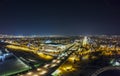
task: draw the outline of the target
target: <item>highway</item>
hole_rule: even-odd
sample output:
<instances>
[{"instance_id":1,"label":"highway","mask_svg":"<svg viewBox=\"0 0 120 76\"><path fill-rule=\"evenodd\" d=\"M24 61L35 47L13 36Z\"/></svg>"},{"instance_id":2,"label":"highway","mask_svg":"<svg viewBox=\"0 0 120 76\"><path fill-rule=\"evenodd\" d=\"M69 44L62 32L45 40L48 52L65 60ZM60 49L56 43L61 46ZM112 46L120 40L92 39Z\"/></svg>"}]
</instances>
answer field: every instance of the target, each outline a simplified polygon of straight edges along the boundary
<instances>
[{"instance_id":1,"label":"highway","mask_svg":"<svg viewBox=\"0 0 120 76\"><path fill-rule=\"evenodd\" d=\"M76 44L72 44L71 46L67 48L60 54L58 56L56 59L54 59L49 63L44 64L43 66L38 68L34 70L32 70L24 74L18 76L50 76L51 74L52 73L66 61L73 52L77 50L78 49L71 49L73 48L77 45Z\"/></svg>"}]
</instances>

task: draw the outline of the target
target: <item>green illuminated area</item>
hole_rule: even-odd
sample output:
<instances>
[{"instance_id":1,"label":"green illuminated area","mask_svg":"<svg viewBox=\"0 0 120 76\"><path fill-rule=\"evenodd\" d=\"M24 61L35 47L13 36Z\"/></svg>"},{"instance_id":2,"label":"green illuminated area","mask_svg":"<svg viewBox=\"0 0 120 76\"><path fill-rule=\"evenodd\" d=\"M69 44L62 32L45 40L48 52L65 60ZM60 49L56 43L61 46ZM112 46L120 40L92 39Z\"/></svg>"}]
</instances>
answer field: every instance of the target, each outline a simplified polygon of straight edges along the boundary
<instances>
[{"instance_id":1,"label":"green illuminated area","mask_svg":"<svg viewBox=\"0 0 120 76\"><path fill-rule=\"evenodd\" d=\"M32 68L28 66L21 61L22 60L16 59L12 59L14 60L10 60L6 61L2 64L0 64L0 76L4 76L13 75L17 73L23 72L28 70Z\"/></svg>"}]
</instances>

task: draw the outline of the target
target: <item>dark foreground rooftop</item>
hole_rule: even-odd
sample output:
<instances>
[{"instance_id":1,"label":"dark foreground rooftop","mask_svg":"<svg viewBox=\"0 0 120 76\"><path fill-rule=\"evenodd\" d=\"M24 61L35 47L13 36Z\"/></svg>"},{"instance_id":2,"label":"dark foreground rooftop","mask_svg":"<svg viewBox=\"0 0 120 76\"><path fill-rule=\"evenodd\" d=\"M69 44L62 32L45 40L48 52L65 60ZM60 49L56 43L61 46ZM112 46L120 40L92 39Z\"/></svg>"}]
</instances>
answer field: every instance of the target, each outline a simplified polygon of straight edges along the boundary
<instances>
[{"instance_id":1,"label":"dark foreground rooftop","mask_svg":"<svg viewBox=\"0 0 120 76\"><path fill-rule=\"evenodd\" d=\"M98 75L99 76L120 76L120 70L109 70L105 71Z\"/></svg>"}]
</instances>

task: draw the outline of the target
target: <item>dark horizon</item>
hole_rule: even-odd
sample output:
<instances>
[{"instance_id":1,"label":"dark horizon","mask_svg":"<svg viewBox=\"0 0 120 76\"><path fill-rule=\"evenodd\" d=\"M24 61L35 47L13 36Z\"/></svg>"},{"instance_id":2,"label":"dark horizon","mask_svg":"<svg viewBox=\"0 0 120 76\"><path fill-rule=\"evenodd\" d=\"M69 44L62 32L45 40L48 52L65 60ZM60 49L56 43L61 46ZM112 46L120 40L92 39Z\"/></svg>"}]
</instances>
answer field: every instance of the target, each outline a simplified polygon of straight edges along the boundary
<instances>
[{"instance_id":1,"label":"dark horizon","mask_svg":"<svg viewBox=\"0 0 120 76\"><path fill-rule=\"evenodd\" d=\"M92 35L97 34L104 35L119 35L120 33L120 29L119 31L120 25L120 9L119 0L97 0L73 1L62 1L64 0L58 1L53 0L49 1L31 0L2 0L0 3L0 26L0 34L20 35L82 35L80 34L87 35Z\"/></svg>"}]
</instances>

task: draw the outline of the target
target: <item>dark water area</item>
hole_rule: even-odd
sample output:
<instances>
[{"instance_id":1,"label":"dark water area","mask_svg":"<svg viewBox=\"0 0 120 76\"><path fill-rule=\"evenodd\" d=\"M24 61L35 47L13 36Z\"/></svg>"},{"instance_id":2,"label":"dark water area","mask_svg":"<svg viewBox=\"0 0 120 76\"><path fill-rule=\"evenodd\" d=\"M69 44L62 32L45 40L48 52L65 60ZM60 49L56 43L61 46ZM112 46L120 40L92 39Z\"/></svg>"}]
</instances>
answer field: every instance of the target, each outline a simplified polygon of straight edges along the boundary
<instances>
[{"instance_id":1,"label":"dark water area","mask_svg":"<svg viewBox=\"0 0 120 76\"><path fill-rule=\"evenodd\" d=\"M116 70L118 69L114 70L108 70L103 72L98 75L99 76L120 76L120 70Z\"/></svg>"}]
</instances>

